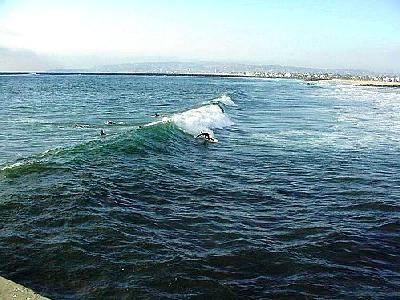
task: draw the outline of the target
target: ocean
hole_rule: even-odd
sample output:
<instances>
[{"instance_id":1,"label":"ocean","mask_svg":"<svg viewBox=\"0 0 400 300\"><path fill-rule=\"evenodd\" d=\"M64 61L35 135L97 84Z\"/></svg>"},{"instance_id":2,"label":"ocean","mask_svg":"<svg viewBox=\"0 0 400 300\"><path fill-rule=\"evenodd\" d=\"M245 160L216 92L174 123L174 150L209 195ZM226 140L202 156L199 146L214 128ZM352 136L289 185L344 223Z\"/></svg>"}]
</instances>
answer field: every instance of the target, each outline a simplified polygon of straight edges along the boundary
<instances>
[{"instance_id":1,"label":"ocean","mask_svg":"<svg viewBox=\"0 0 400 300\"><path fill-rule=\"evenodd\" d=\"M0 275L29 287L45 296L55 299L256 299L267 298L302 299L394 299L400 296L400 88L359 87L325 82L307 84L300 80L247 78L96 75L33 76L0 76ZM210 133L219 143L210 143L196 137L201 131Z\"/></svg>"}]
</instances>

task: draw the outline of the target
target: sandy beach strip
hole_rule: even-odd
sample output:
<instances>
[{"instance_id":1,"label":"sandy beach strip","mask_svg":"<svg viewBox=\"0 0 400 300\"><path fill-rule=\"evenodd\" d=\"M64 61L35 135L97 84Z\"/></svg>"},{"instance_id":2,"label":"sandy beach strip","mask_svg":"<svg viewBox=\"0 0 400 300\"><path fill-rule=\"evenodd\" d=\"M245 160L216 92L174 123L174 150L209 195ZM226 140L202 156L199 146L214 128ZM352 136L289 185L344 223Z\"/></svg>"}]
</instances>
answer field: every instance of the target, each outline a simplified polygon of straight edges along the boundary
<instances>
[{"instance_id":1,"label":"sandy beach strip","mask_svg":"<svg viewBox=\"0 0 400 300\"><path fill-rule=\"evenodd\" d=\"M27 288L12 281L6 279L0 276L0 299L21 300L50 300L50 299L42 296Z\"/></svg>"},{"instance_id":2,"label":"sandy beach strip","mask_svg":"<svg viewBox=\"0 0 400 300\"><path fill-rule=\"evenodd\" d=\"M400 89L400 82L390 82L382 81L364 80L344 79L333 79L330 81L341 84L346 84L358 86L365 86L384 87L399 87Z\"/></svg>"}]
</instances>

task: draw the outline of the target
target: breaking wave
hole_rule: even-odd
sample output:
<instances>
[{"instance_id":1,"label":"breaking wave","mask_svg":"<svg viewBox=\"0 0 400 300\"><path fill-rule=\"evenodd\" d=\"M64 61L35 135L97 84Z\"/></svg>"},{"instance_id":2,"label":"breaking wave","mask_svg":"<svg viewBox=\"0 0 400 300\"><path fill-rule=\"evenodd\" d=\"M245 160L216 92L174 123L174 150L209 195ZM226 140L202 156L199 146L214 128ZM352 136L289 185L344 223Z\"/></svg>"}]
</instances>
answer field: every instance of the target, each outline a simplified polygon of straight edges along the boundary
<instances>
[{"instance_id":1,"label":"breaking wave","mask_svg":"<svg viewBox=\"0 0 400 300\"><path fill-rule=\"evenodd\" d=\"M15 178L24 175L35 173L40 173L57 169L64 169L60 166L73 162L79 164L88 153L95 155L109 155L120 152L127 154L137 154L148 151L159 152L179 151L177 147L171 146L184 143L187 138L187 134L191 135L195 137L202 132L207 132L214 137L214 130L225 128L234 124L222 107L220 103L228 103L224 105L231 105L232 99L228 96L223 95L205 105L174 114L168 117L164 117L160 120L140 126L129 126L129 129L116 135L109 136L102 138L97 137L79 144L63 148L50 149L32 156L18 159L17 162L0 166L0 175L10 178Z\"/></svg>"},{"instance_id":2,"label":"breaking wave","mask_svg":"<svg viewBox=\"0 0 400 300\"><path fill-rule=\"evenodd\" d=\"M229 106L237 106L237 104L233 101L229 95L225 94L223 94L223 95L210 101L209 102L209 103L214 104L223 104Z\"/></svg>"},{"instance_id":3,"label":"breaking wave","mask_svg":"<svg viewBox=\"0 0 400 300\"><path fill-rule=\"evenodd\" d=\"M159 121L154 122L144 125L147 126L151 126L162 123L168 123L170 122L174 124L181 130L191 135L196 136L202 132L208 132L212 136L214 136L214 129L222 129L233 125L233 122L225 112L221 105L232 106L237 106L233 101L230 96L224 94L224 95L204 103L203 106L185 111L181 113L176 113L169 117L164 117Z\"/></svg>"},{"instance_id":4,"label":"breaking wave","mask_svg":"<svg viewBox=\"0 0 400 300\"><path fill-rule=\"evenodd\" d=\"M199 108L189 110L182 113L175 114L171 117L171 121L179 128L185 132L194 136L198 135L201 132L208 132L212 135L214 135L213 129L221 129L233 125L233 123L227 115L223 111L219 106L214 104L210 104Z\"/></svg>"}]
</instances>

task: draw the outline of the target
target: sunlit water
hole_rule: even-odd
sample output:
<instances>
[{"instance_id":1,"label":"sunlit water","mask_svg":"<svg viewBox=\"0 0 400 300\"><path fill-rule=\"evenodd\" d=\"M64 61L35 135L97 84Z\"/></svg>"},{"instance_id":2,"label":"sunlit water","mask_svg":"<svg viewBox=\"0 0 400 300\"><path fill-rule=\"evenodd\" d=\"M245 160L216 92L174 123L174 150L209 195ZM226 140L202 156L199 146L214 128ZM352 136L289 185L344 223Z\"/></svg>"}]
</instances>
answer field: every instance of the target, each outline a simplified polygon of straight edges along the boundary
<instances>
[{"instance_id":1,"label":"sunlit water","mask_svg":"<svg viewBox=\"0 0 400 300\"><path fill-rule=\"evenodd\" d=\"M0 84L0 275L26 285L54 299L109 298L121 299L166 298L348 298L360 297L395 298L400 295L400 89L343 86L326 83L307 85L302 81L191 77L91 76L1 76ZM211 132L219 143L207 143L194 137L202 131ZM107 135L99 136L102 128Z\"/></svg>"}]
</instances>

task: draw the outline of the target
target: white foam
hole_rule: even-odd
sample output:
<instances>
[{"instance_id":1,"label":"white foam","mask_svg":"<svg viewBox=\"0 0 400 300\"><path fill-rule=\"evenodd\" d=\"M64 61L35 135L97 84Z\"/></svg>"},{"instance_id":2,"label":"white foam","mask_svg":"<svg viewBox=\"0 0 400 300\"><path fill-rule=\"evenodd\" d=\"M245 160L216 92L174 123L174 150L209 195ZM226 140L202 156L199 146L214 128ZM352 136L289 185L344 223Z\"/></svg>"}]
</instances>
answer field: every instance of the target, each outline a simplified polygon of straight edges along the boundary
<instances>
[{"instance_id":1,"label":"white foam","mask_svg":"<svg viewBox=\"0 0 400 300\"><path fill-rule=\"evenodd\" d=\"M145 127L152 126L164 123L173 123L180 129L185 132L194 136L195 137L202 132L208 132L214 139L214 129L221 129L230 126L234 124L228 116L224 112L222 108L218 104L222 103L222 104L230 106L236 106L236 105L229 96L224 94L222 96L207 102L203 106L180 113L176 113L169 117L165 116L158 120L144 125L142 126Z\"/></svg>"},{"instance_id":2,"label":"white foam","mask_svg":"<svg viewBox=\"0 0 400 300\"><path fill-rule=\"evenodd\" d=\"M229 95L223 94L223 95L210 101L209 103L214 103L216 104L221 103L228 106L237 106L236 102L235 104L234 102Z\"/></svg>"},{"instance_id":3,"label":"white foam","mask_svg":"<svg viewBox=\"0 0 400 300\"><path fill-rule=\"evenodd\" d=\"M143 127L147 127L163 123L167 123L172 121L171 118L167 117L162 117L162 119L160 120L156 120L158 121L151 122L147 124L143 125Z\"/></svg>"},{"instance_id":4,"label":"white foam","mask_svg":"<svg viewBox=\"0 0 400 300\"><path fill-rule=\"evenodd\" d=\"M2 171L3 171L19 167L20 166L24 165L24 163L22 162L16 162L16 163L9 165L6 166L0 169Z\"/></svg>"},{"instance_id":5,"label":"white foam","mask_svg":"<svg viewBox=\"0 0 400 300\"><path fill-rule=\"evenodd\" d=\"M207 132L214 136L213 129L221 129L233 125L233 123L227 115L225 115L219 106L213 104L209 104L199 108L193 109L180 113L173 115L170 119L177 126L182 130L194 136L196 136L203 131L203 132Z\"/></svg>"}]
</instances>

